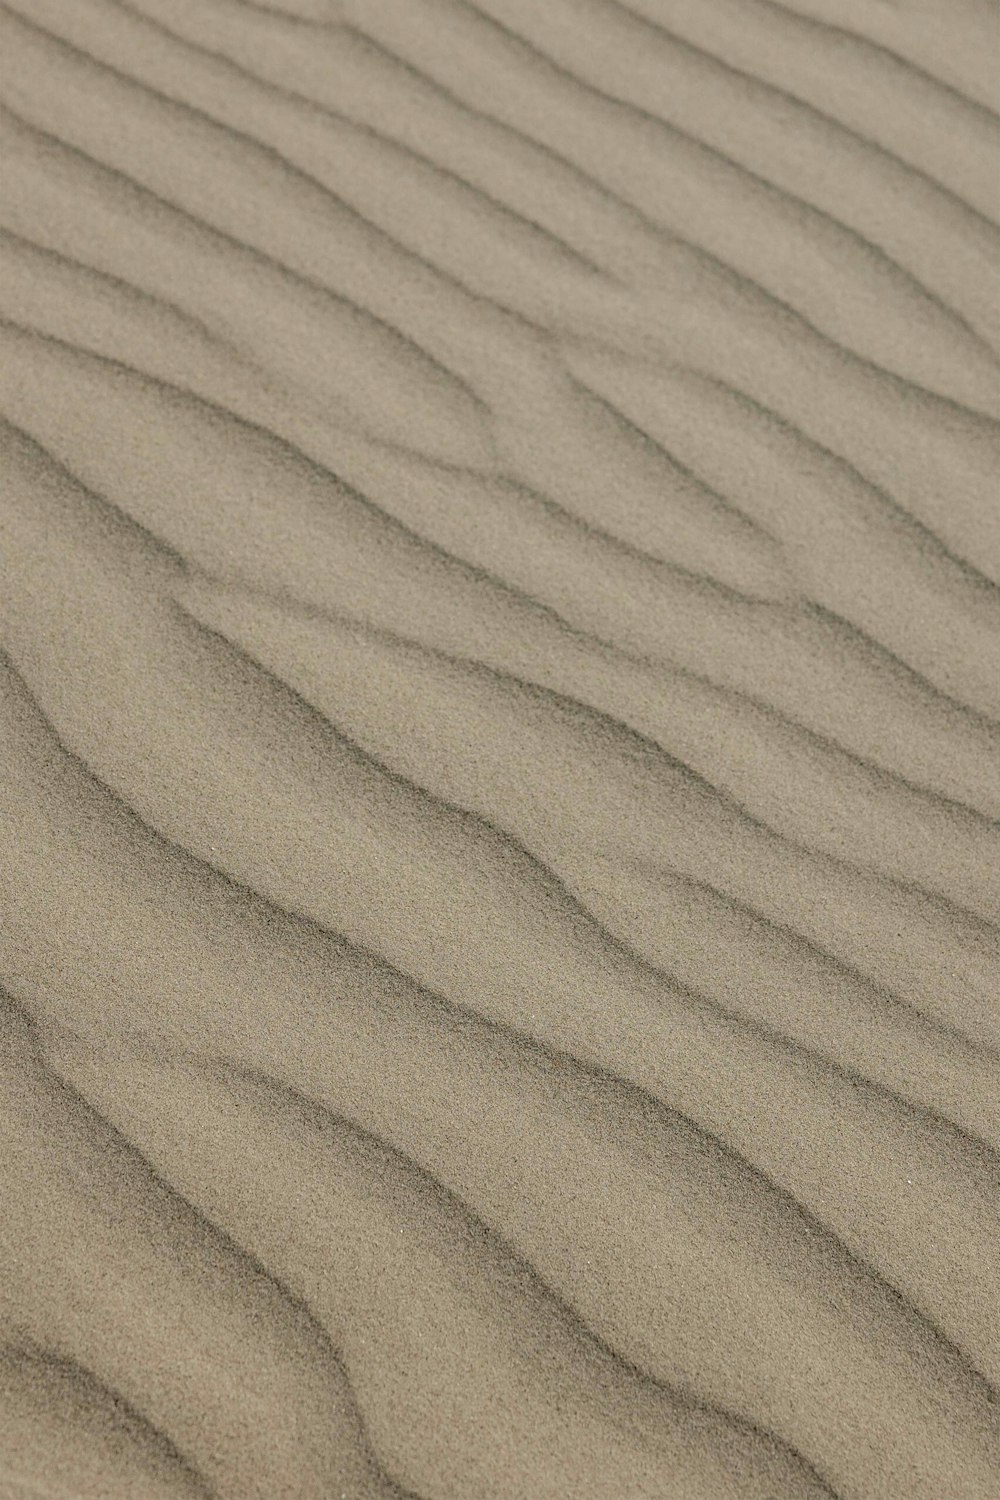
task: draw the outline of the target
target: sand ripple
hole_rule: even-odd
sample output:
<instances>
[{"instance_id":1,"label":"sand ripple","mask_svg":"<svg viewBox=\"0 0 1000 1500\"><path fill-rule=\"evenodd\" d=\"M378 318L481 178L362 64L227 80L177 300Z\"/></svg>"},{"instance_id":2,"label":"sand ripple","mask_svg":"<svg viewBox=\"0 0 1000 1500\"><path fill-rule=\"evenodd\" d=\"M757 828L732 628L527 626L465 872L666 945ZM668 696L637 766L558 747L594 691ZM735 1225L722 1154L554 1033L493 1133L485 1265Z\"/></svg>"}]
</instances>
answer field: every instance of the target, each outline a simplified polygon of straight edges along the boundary
<instances>
[{"instance_id":1,"label":"sand ripple","mask_svg":"<svg viewBox=\"0 0 1000 1500\"><path fill-rule=\"evenodd\" d=\"M0 5L0 468L0 866L5 918L0 934L0 1497L562 1500L989 1500L1000 1468L1000 509L995 505L1000 413L1000 36L992 2L753 0L12 0Z\"/></svg>"}]
</instances>

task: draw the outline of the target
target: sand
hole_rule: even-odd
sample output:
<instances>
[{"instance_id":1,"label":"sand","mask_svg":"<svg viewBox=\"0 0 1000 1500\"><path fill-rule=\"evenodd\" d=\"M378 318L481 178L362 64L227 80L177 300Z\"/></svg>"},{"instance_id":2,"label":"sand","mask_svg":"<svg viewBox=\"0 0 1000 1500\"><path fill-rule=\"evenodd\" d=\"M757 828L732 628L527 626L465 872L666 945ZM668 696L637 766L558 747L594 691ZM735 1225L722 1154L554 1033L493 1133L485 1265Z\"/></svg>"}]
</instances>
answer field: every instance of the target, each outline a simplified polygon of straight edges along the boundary
<instances>
[{"instance_id":1,"label":"sand","mask_svg":"<svg viewBox=\"0 0 1000 1500\"><path fill-rule=\"evenodd\" d=\"M8 0L0 8L0 1500L990 1500L1000 1492L1000 86L1000 19L987 0Z\"/></svg>"}]
</instances>

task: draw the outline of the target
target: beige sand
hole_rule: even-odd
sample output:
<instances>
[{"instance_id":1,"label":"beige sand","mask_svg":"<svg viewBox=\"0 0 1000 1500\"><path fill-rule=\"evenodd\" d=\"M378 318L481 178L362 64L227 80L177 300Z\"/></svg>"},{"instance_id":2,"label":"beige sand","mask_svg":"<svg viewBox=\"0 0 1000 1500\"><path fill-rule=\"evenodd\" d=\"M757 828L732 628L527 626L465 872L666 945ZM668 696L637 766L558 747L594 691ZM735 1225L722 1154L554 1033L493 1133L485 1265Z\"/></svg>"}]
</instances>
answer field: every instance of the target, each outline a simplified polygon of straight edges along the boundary
<instances>
[{"instance_id":1,"label":"beige sand","mask_svg":"<svg viewBox=\"0 0 1000 1500\"><path fill-rule=\"evenodd\" d=\"M0 5L0 888L0 1500L319 1500L410 1496L442 1500L986 1500L1000 1493L1000 490L1000 31L995 0L11 0Z\"/></svg>"}]
</instances>

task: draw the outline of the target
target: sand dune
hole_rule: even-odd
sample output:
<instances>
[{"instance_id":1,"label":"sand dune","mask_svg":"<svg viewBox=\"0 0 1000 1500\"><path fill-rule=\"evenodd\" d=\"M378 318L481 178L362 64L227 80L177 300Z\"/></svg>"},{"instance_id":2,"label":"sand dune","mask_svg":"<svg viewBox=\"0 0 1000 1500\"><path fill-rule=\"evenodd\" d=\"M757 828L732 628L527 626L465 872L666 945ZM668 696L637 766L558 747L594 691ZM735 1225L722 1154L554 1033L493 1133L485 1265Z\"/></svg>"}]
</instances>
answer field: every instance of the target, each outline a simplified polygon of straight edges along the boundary
<instances>
[{"instance_id":1,"label":"sand dune","mask_svg":"<svg viewBox=\"0 0 1000 1500\"><path fill-rule=\"evenodd\" d=\"M990 1500L1000 1473L1000 302L1000 24L993 1L690 0L5 0L0 6L0 740L0 1095L0 1496L640 1500Z\"/></svg>"}]
</instances>

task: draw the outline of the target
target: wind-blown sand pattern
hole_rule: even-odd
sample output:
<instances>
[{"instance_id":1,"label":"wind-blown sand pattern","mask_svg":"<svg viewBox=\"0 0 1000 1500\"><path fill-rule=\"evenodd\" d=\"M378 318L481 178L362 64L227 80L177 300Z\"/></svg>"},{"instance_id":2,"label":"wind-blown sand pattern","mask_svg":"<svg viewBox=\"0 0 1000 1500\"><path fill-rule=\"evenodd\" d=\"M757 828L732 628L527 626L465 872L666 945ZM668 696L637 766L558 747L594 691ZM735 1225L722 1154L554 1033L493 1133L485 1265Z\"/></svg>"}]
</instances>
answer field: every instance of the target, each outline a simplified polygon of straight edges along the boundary
<instances>
[{"instance_id":1,"label":"wind-blown sand pattern","mask_svg":"<svg viewBox=\"0 0 1000 1500\"><path fill-rule=\"evenodd\" d=\"M0 1499L403 1500L989 1500L1000 1492L1000 522L996 463L1000 397L1000 21L990 0L3 0L0 400L0 831Z\"/></svg>"}]
</instances>

